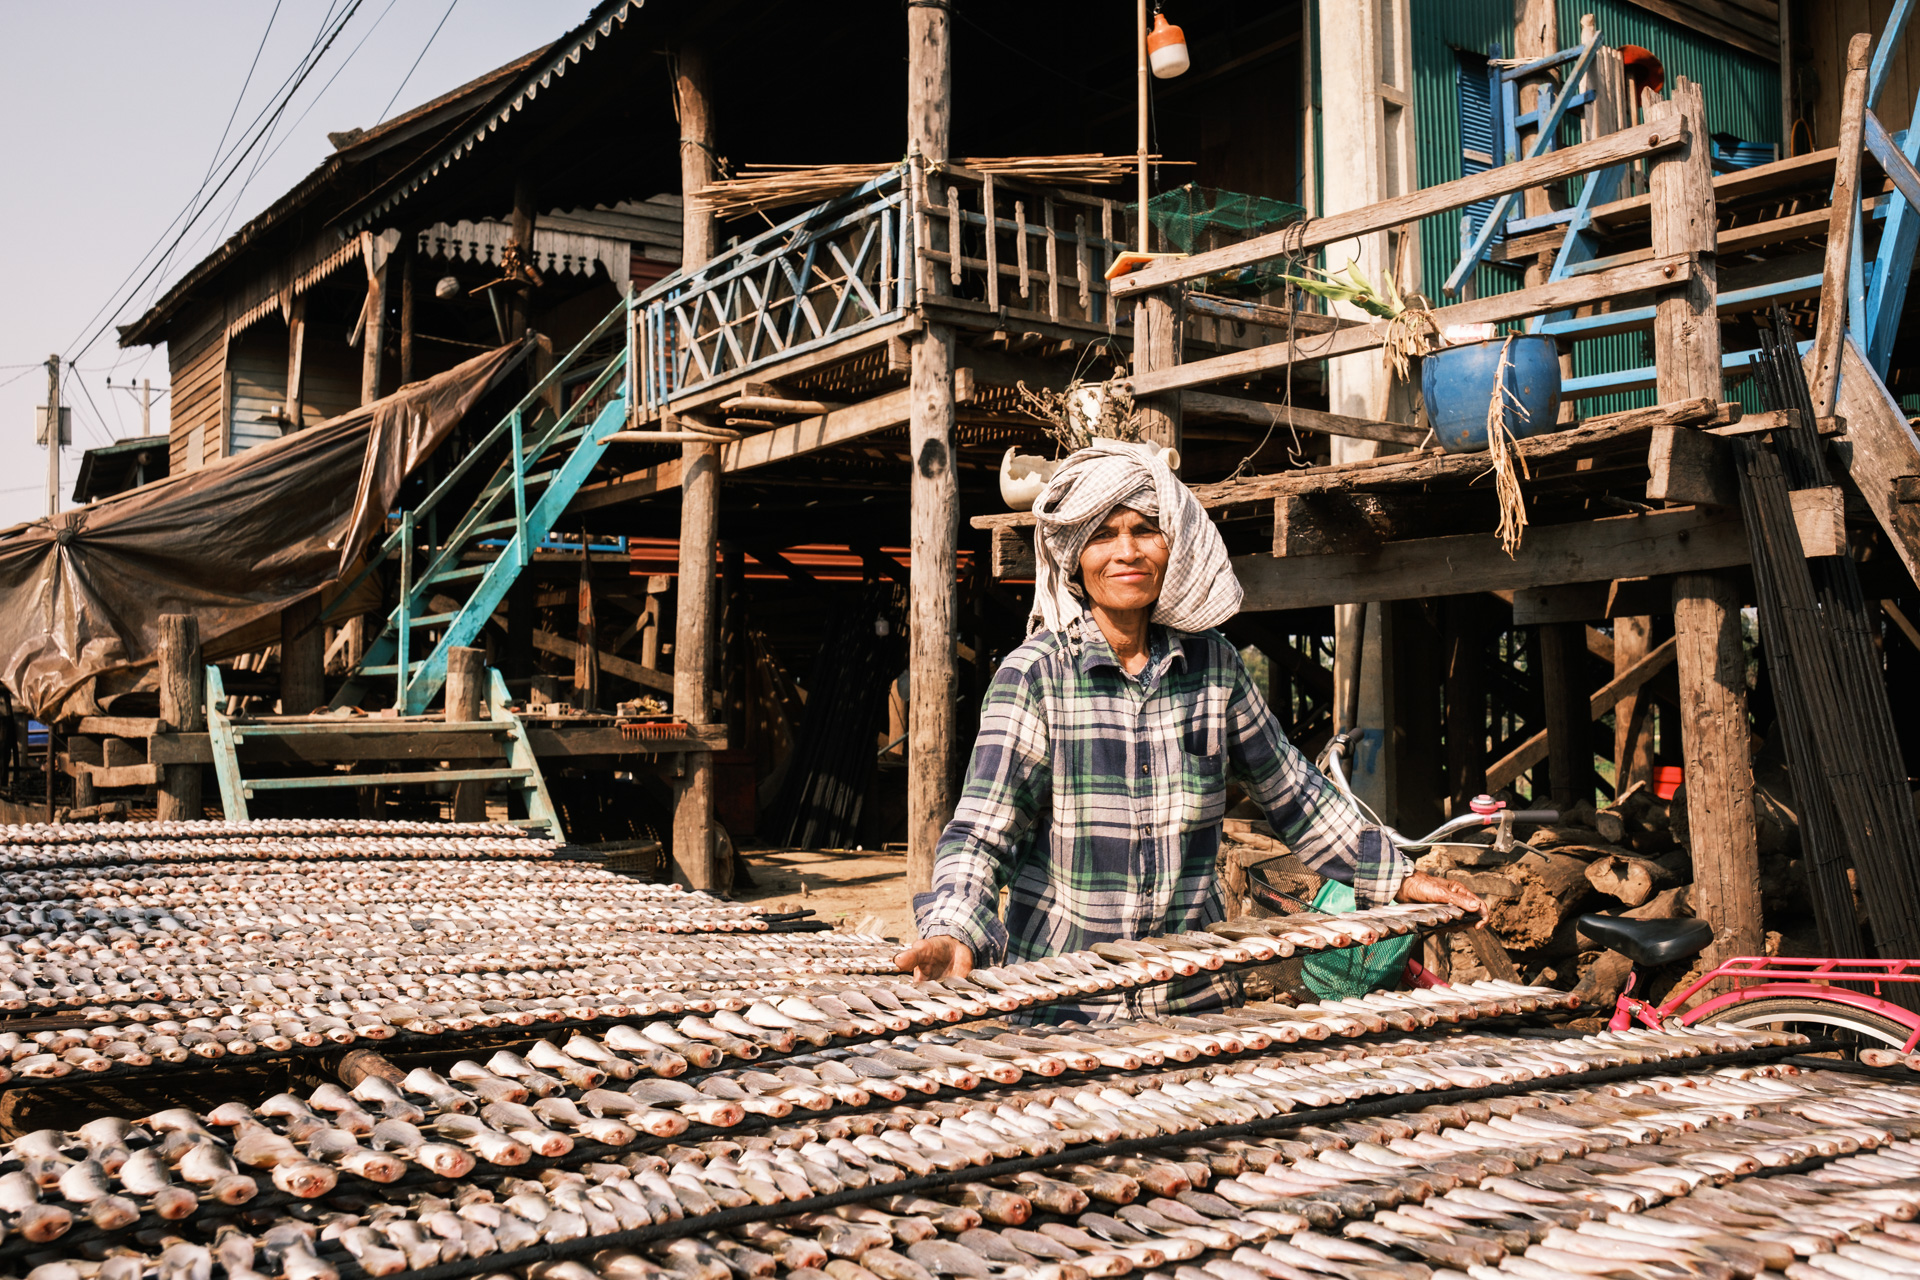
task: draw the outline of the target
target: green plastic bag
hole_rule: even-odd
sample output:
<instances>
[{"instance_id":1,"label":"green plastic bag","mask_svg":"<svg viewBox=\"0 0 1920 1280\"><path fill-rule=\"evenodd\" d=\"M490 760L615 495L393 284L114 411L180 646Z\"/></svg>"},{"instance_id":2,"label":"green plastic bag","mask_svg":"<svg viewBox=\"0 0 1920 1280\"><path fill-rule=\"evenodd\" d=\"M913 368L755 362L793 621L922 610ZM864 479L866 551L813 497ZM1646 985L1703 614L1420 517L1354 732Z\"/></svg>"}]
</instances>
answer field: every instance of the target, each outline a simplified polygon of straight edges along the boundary
<instances>
[{"instance_id":1,"label":"green plastic bag","mask_svg":"<svg viewBox=\"0 0 1920 1280\"><path fill-rule=\"evenodd\" d=\"M1397 985L1418 935L1409 933L1369 946L1357 946L1311 953L1302 963L1301 980L1320 999L1347 999ZM1350 886L1328 879L1311 902L1312 910L1332 915L1356 910L1356 899Z\"/></svg>"}]
</instances>

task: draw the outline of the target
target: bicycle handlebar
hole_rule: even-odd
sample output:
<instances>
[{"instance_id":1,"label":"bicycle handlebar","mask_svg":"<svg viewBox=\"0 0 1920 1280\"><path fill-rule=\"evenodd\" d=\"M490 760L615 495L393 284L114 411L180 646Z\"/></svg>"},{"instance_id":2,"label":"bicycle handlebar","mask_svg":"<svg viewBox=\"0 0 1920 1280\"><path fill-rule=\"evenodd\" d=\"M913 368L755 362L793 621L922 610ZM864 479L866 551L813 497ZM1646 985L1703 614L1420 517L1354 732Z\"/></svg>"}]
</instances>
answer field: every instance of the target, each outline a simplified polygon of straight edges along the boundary
<instances>
[{"instance_id":1,"label":"bicycle handlebar","mask_svg":"<svg viewBox=\"0 0 1920 1280\"><path fill-rule=\"evenodd\" d=\"M1490 826L1499 821L1501 811L1460 815L1418 840L1411 840L1384 824L1381 828L1397 847L1414 849L1427 847L1452 832L1468 828ZM1343 757L1349 741L1346 734L1335 735L1326 748L1323 760L1323 771L1338 791L1351 800L1355 799L1345 772ZM1506 810L1512 822L1539 825L1551 824L1560 821L1560 811L1550 809Z\"/></svg>"},{"instance_id":2,"label":"bicycle handlebar","mask_svg":"<svg viewBox=\"0 0 1920 1280\"><path fill-rule=\"evenodd\" d=\"M1560 813L1556 810L1517 810L1512 812L1513 822L1542 825L1557 823L1560 819Z\"/></svg>"}]
</instances>

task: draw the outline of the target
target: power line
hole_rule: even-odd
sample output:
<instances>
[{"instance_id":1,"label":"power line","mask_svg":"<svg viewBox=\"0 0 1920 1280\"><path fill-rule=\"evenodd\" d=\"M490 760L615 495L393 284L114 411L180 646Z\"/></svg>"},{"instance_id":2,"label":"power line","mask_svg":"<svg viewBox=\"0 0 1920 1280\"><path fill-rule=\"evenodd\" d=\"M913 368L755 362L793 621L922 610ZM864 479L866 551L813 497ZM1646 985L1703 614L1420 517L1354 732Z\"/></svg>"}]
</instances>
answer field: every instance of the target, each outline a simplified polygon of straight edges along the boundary
<instances>
[{"instance_id":1,"label":"power line","mask_svg":"<svg viewBox=\"0 0 1920 1280\"><path fill-rule=\"evenodd\" d=\"M388 0L388 4L345 57L319 91L313 95L299 117L287 128L273 148L256 159L246 178L223 214L219 235L215 235L215 242L223 239L234 213L254 177L270 162L296 133L300 125L323 98L331 87L392 10L397 0Z\"/></svg>"},{"instance_id":2,"label":"power line","mask_svg":"<svg viewBox=\"0 0 1920 1280\"><path fill-rule=\"evenodd\" d=\"M447 8L425 44L385 106L376 122L376 126L386 120L389 112L429 50L460 0L451 0Z\"/></svg>"},{"instance_id":3,"label":"power line","mask_svg":"<svg viewBox=\"0 0 1920 1280\"><path fill-rule=\"evenodd\" d=\"M274 26L282 1L276 0L275 4L247 72L240 90L213 154L203 184L212 174L217 166L234 121L250 87L252 78Z\"/></svg>"},{"instance_id":4,"label":"power line","mask_svg":"<svg viewBox=\"0 0 1920 1280\"><path fill-rule=\"evenodd\" d=\"M325 33L325 42L302 59L291 84L280 97L270 116L260 129L253 131L250 139L242 149L236 141L237 156L232 149L228 155L234 155L233 162L219 182L195 208L190 200L190 208L181 214L167 230L179 225L180 230L161 256L123 298L126 281L116 288L113 295L87 323L91 324L104 312L107 318L83 341L69 350L69 359L76 358L86 352L125 307L127 301L144 287L162 267L193 225L212 203L213 199L239 171L241 164L265 138L277 123L294 96L359 9L364 0L351 0L350 6L329 31ZM128 279L140 270L137 263ZM142 262L153 253L151 249Z\"/></svg>"}]
</instances>

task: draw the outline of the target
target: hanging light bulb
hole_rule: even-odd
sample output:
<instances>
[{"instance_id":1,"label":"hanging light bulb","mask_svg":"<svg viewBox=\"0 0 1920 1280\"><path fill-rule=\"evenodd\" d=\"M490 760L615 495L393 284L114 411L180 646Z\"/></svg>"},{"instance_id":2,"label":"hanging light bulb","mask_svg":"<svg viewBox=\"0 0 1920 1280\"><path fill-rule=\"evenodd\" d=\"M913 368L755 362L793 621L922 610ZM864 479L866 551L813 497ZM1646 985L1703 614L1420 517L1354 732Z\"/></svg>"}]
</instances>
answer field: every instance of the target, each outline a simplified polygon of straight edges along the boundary
<instances>
[{"instance_id":1,"label":"hanging light bulb","mask_svg":"<svg viewBox=\"0 0 1920 1280\"><path fill-rule=\"evenodd\" d=\"M1153 27L1146 39L1152 73L1155 77L1164 79L1178 77L1190 68L1190 59L1188 47L1182 28L1169 23L1156 4Z\"/></svg>"}]
</instances>

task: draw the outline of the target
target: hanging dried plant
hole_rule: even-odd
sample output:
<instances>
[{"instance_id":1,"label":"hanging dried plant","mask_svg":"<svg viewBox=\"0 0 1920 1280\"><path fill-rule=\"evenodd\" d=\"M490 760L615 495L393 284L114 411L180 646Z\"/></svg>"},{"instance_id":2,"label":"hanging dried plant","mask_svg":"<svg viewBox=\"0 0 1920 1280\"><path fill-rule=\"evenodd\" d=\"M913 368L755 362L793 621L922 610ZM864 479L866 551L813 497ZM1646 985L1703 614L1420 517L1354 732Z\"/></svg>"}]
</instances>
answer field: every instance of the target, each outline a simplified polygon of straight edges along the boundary
<instances>
[{"instance_id":1,"label":"hanging dried plant","mask_svg":"<svg viewBox=\"0 0 1920 1280\"><path fill-rule=\"evenodd\" d=\"M1076 378L1062 392L1047 388L1031 389L1022 381L1015 384L1025 410L1046 423L1045 431L1062 452L1069 453L1087 447L1095 437L1136 442L1144 437L1144 427L1134 412L1133 394L1120 382L1126 375L1125 367L1116 367L1112 380L1091 382Z\"/></svg>"},{"instance_id":2,"label":"hanging dried plant","mask_svg":"<svg viewBox=\"0 0 1920 1280\"><path fill-rule=\"evenodd\" d=\"M1521 542L1527 519L1520 479L1530 477L1524 458L1518 451L1516 438L1506 423L1509 405L1525 421L1531 416L1518 397L1506 384L1506 374L1512 367L1510 356L1511 334L1502 345L1487 416L1487 432L1500 515L1498 535L1503 548L1512 559Z\"/></svg>"}]
</instances>

